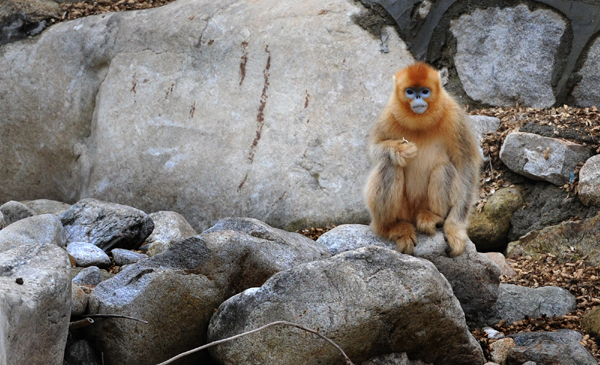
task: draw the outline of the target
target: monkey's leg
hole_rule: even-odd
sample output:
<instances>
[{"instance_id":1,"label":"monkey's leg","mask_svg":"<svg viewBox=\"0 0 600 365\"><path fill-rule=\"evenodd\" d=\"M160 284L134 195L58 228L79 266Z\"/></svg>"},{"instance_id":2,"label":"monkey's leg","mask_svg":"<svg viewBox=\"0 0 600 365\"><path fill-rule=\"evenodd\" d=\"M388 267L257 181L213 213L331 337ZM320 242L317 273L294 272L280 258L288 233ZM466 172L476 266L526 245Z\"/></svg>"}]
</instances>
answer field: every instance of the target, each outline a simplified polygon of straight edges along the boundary
<instances>
[{"instance_id":1,"label":"monkey's leg","mask_svg":"<svg viewBox=\"0 0 600 365\"><path fill-rule=\"evenodd\" d=\"M372 171L365 189L365 195L367 206L371 214L371 227L375 233L389 240L390 229L394 227L401 218L403 198L404 180L404 170L389 163L384 162L377 165Z\"/></svg>"},{"instance_id":2,"label":"monkey's leg","mask_svg":"<svg viewBox=\"0 0 600 365\"><path fill-rule=\"evenodd\" d=\"M468 220L469 213L474 196L476 186L474 183L475 179L475 175L479 171L475 168L471 169L466 169L461 173L462 177L458 177L454 180L453 187L451 194L451 198L452 206L444 224L444 230L449 247L449 256L454 257L463 253L466 247Z\"/></svg>"},{"instance_id":3,"label":"monkey's leg","mask_svg":"<svg viewBox=\"0 0 600 365\"><path fill-rule=\"evenodd\" d=\"M421 209L418 213L416 219L418 230L429 235L435 234L436 226L442 224L445 216L448 212L451 202L450 198L453 181L456 174L456 168L450 163L440 165L433 169L429 179L428 192L428 197L429 209Z\"/></svg>"},{"instance_id":4,"label":"monkey's leg","mask_svg":"<svg viewBox=\"0 0 600 365\"><path fill-rule=\"evenodd\" d=\"M401 253L408 254L412 254L415 246L417 242L417 238L414 226L408 222L400 221L389 231L389 239L394 240L396 243L398 249Z\"/></svg>"}]
</instances>

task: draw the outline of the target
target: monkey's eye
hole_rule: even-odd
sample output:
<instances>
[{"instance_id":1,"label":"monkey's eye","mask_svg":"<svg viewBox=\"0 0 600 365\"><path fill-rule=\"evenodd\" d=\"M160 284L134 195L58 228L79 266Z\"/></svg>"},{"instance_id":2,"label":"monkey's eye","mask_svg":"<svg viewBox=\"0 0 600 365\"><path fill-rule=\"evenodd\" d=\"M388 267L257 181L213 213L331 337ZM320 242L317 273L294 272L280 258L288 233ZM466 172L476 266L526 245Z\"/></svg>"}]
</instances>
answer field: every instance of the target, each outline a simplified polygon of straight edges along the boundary
<instances>
[{"instance_id":1,"label":"monkey's eye","mask_svg":"<svg viewBox=\"0 0 600 365\"><path fill-rule=\"evenodd\" d=\"M422 90L421 95L425 97L429 96L430 94L430 90L426 88Z\"/></svg>"},{"instance_id":2,"label":"monkey's eye","mask_svg":"<svg viewBox=\"0 0 600 365\"><path fill-rule=\"evenodd\" d=\"M405 95L410 98L414 97L415 92L413 92L415 91L409 88L405 90Z\"/></svg>"}]
</instances>

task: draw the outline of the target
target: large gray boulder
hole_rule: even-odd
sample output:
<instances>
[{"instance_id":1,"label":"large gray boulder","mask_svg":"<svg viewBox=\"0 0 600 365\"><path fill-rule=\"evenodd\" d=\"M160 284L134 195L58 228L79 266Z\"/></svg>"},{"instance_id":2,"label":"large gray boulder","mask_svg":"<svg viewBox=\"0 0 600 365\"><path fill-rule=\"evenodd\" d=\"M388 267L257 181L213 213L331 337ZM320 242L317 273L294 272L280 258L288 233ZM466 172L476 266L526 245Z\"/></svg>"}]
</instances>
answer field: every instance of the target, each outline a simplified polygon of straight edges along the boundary
<instances>
[{"instance_id":1,"label":"large gray boulder","mask_svg":"<svg viewBox=\"0 0 600 365\"><path fill-rule=\"evenodd\" d=\"M142 211L128 206L100 201L95 199L85 199L78 202L59 216L64 227L67 243L76 242L87 242L95 245L107 252L115 248L137 249L154 229L154 225L150 217Z\"/></svg>"},{"instance_id":2,"label":"large gray boulder","mask_svg":"<svg viewBox=\"0 0 600 365\"><path fill-rule=\"evenodd\" d=\"M578 163L586 161L591 155L589 148L579 144L559 139L544 137L530 133L512 132L505 139L500 152L500 158L505 165L513 171L534 180L543 180L561 186L572 180Z\"/></svg>"},{"instance_id":3,"label":"large gray boulder","mask_svg":"<svg viewBox=\"0 0 600 365\"><path fill-rule=\"evenodd\" d=\"M382 42L354 22L353 17L365 7L345 0L335 0L325 4L319 0L239 2L233 1L179 0L163 7L141 11L102 14L54 25L32 41L7 44L0 48L0 113L3 117L0 134L12 136L0 146L4 174L0 175L0 200L27 199L39 196L69 202L88 197L129 205L148 212L167 210L179 211L199 233L225 216L249 216L291 230L302 226L368 220L368 213L362 201L362 190L370 165L367 155L366 135L393 91L392 74L414 61L403 42L392 30L387 41L388 54L380 52Z\"/></svg>"},{"instance_id":4,"label":"large gray boulder","mask_svg":"<svg viewBox=\"0 0 600 365\"><path fill-rule=\"evenodd\" d=\"M600 82L600 76L598 70L600 70L600 38L596 38L587 52L587 57L583 65L579 71L579 75L581 76L581 80L573 89L572 94L575 104L580 107L600 106L600 90L598 90L597 86Z\"/></svg>"},{"instance_id":5,"label":"large gray boulder","mask_svg":"<svg viewBox=\"0 0 600 365\"><path fill-rule=\"evenodd\" d=\"M149 215L154 224L154 229L150 235L146 238L145 243L148 248L148 254L151 256L164 252L172 243L195 236L197 233L183 216L177 212L169 211L159 211Z\"/></svg>"},{"instance_id":6,"label":"large gray boulder","mask_svg":"<svg viewBox=\"0 0 600 365\"><path fill-rule=\"evenodd\" d=\"M596 206L600 206L600 155L596 155L589 158L582 167L579 173L578 195L582 203L589 207L591 205Z\"/></svg>"},{"instance_id":7,"label":"large gray boulder","mask_svg":"<svg viewBox=\"0 0 600 365\"><path fill-rule=\"evenodd\" d=\"M329 259L311 262L276 274L261 287L249 289L222 304L211 320L209 330L209 341L217 340L257 328L273 321L286 320L314 329L336 342L354 362L359 363L381 353L407 352L411 358L417 358L433 364L484 364L484 358L481 349L468 330L460 305L453 295L450 285L430 262L380 247L367 247L337 255ZM272 328L249 337L245 337L212 348L211 354L223 364L296 364L300 358L303 364L342 364L343 360L337 350L324 341L295 329L285 328Z\"/></svg>"},{"instance_id":8,"label":"large gray boulder","mask_svg":"<svg viewBox=\"0 0 600 365\"><path fill-rule=\"evenodd\" d=\"M471 13L464 14L452 21L450 28L457 42L457 51L454 59L459 78L468 96L479 102L499 106L513 106L518 103L536 107L549 107L556 103L552 86L555 61L560 41L567 27L567 23L558 13L546 9L530 10L526 5L522 4L512 8L491 7L484 9L476 9Z\"/></svg>"},{"instance_id":9,"label":"large gray boulder","mask_svg":"<svg viewBox=\"0 0 600 365\"><path fill-rule=\"evenodd\" d=\"M439 231L434 236L418 235L418 243L415 247L414 256L422 258L432 262L441 273L445 276L452 286L454 294L459 300L464 311L468 318L473 315L492 306L497 298L501 272L499 267L489 258L484 254L477 252L474 244L468 240L464 254L451 259L446 255L447 246L443 233ZM392 249L396 249L393 242L383 239L372 232L371 227L364 225L341 225L322 235L317 241L328 247L334 254L345 251L373 245Z\"/></svg>"},{"instance_id":10,"label":"large gray boulder","mask_svg":"<svg viewBox=\"0 0 600 365\"><path fill-rule=\"evenodd\" d=\"M62 239L62 226L56 224L55 217L48 215L43 215L21 220L0 232L0 309L0 364L20 365L39 364L62 365L68 330L71 307L71 283L69 274L70 264L65 250L60 247Z\"/></svg>"},{"instance_id":11,"label":"large gray boulder","mask_svg":"<svg viewBox=\"0 0 600 365\"><path fill-rule=\"evenodd\" d=\"M528 362L535 364L585 365L595 365L598 363L594 358L580 342L583 336L574 330L562 329L555 332L527 332L510 335L514 340L515 346L508 351L507 356L507 364L524 364Z\"/></svg>"}]
</instances>

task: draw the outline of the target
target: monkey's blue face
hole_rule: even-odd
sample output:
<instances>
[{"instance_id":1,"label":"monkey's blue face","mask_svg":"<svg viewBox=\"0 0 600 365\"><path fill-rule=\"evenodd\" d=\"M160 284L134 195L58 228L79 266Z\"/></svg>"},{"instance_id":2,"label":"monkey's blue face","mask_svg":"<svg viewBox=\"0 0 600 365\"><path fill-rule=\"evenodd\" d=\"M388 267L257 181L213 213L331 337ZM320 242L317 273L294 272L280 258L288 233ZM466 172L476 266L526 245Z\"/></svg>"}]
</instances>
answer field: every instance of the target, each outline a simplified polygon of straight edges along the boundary
<instances>
[{"instance_id":1,"label":"monkey's blue face","mask_svg":"<svg viewBox=\"0 0 600 365\"><path fill-rule=\"evenodd\" d=\"M428 104L425 99L429 98L431 95L431 90L426 87L410 87L405 90L405 96L411 100L410 103L411 108L415 113L420 114L424 113L428 109Z\"/></svg>"}]
</instances>

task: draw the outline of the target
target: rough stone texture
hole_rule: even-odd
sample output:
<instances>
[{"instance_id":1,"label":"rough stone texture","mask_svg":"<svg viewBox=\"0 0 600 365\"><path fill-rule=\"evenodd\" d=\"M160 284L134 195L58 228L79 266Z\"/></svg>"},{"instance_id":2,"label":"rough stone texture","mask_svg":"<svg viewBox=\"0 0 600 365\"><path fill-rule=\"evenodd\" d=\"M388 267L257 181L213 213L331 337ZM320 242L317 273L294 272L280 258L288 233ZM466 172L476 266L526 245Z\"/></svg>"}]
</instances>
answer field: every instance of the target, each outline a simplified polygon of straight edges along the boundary
<instances>
[{"instance_id":1,"label":"rough stone texture","mask_svg":"<svg viewBox=\"0 0 600 365\"><path fill-rule=\"evenodd\" d=\"M65 350L65 365L102 365L102 361L98 357L89 341L84 339L80 339L68 344Z\"/></svg>"},{"instance_id":2,"label":"rough stone texture","mask_svg":"<svg viewBox=\"0 0 600 365\"><path fill-rule=\"evenodd\" d=\"M448 258L446 252L447 244L442 233L438 231L433 237L418 234L418 243L415 248L414 256L424 258L432 262L437 268L448 280L452 286L455 295L459 300L467 317L492 306L496 300L498 293L499 277L501 273L500 268L485 255L477 252L475 246L469 240L464 254L455 258ZM322 235L317 241L329 248L333 254L372 245L388 248L395 249L395 243L385 240L373 233L370 227L365 225L341 225Z\"/></svg>"},{"instance_id":3,"label":"rough stone texture","mask_svg":"<svg viewBox=\"0 0 600 365\"><path fill-rule=\"evenodd\" d=\"M467 232L470 240L474 243L478 251L502 251L508 242L507 238L511 227L510 224L513 213L523 205L523 199L519 188L513 187L514 188L501 188L490 197L484 206L482 212L473 209L470 216L470 224Z\"/></svg>"},{"instance_id":4,"label":"rough stone texture","mask_svg":"<svg viewBox=\"0 0 600 365\"><path fill-rule=\"evenodd\" d=\"M583 318L581 323L582 329L597 339L600 339L600 307L596 307L589 312L585 314Z\"/></svg>"},{"instance_id":5,"label":"rough stone texture","mask_svg":"<svg viewBox=\"0 0 600 365\"><path fill-rule=\"evenodd\" d=\"M451 22L450 28L457 41L457 50L454 60L458 74L467 95L478 102L499 106L513 106L518 102L525 105L536 107L549 107L556 103L552 88L552 79L557 51L560 40L567 26L567 22L555 11L540 9L531 12L526 5L522 4L512 8L490 7L486 9L476 9L470 14L464 14Z\"/></svg>"},{"instance_id":6,"label":"rough stone texture","mask_svg":"<svg viewBox=\"0 0 600 365\"><path fill-rule=\"evenodd\" d=\"M21 245L39 245L52 244L61 247L65 247L63 227L59 219L52 215L40 215L21 220L7 227L0 231L0 252L6 251L10 249L18 247Z\"/></svg>"},{"instance_id":7,"label":"rough stone texture","mask_svg":"<svg viewBox=\"0 0 600 365\"><path fill-rule=\"evenodd\" d=\"M36 237L35 222L44 223L43 218L51 216L37 216L42 218L37 220L33 217L15 223L13 227L23 222L30 226L31 230L18 244L6 243L3 234L8 228L0 232L0 306L0 364L22 365L41 364L62 365L67 336L71 306L71 292L69 276L69 262L66 251L53 242L48 242L48 231ZM13 229L11 239L16 239L17 233ZM52 230L47 224L44 228Z\"/></svg>"},{"instance_id":8,"label":"rough stone texture","mask_svg":"<svg viewBox=\"0 0 600 365\"><path fill-rule=\"evenodd\" d=\"M108 255L100 248L91 243L83 242L72 242L67 245L67 252L75 259L77 266L85 267L94 266L105 268L111 265L111 261Z\"/></svg>"},{"instance_id":9,"label":"rough stone texture","mask_svg":"<svg viewBox=\"0 0 600 365\"><path fill-rule=\"evenodd\" d=\"M134 263L140 260L148 257L147 255L132 251L123 249L112 249L112 256L116 266L121 266Z\"/></svg>"},{"instance_id":10,"label":"rough stone texture","mask_svg":"<svg viewBox=\"0 0 600 365\"><path fill-rule=\"evenodd\" d=\"M492 133L497 131L500 125L500 118L478 115L472 115L468 117L471 122L471 128L476 138L479 151L484 162L488 161L489 157L484 155L481 145L482 140L484 135L488 133Z\"/></svg>"},{"instance_id":11,"label":"rough stone texture","mask_svg":"<svg viewBox=\"0 0 600 365\"><path fill-rule=\"evenodd\" d=\"M40 33L46 25L46 20L52 17L59 17L61 9L56 2L49 0L3 0L0 4L0 46L6 43L15 41L33 35Z\"/></svg>"},{"instance_id":12,"label":"rough stone texture","mask_svg":"<svg viewBox=\"0 0 600 365\"><path fill-rule=\"evenodd\" d=\"M406 354L407 353L393 353L391 354L381 355L370 359L362 363L361 365L428 365L420 360L410 360Z\"/></svg>"},{"instance_id":13,"label":"rough stone texture","mask_svg":"<svg viewBox=\"0 0 600 365\"><path fill-rule=\"evenodd\" d=\"M600 38L596 38L591 47L589 48L586 60L579 72L582 78L580 82L575 87L572 92L575 104L580 107L589 107L593 106L600 107L600 90L598 90L597 85L600 84L600 75L598 71L600 68Z\"/></svg>"},{"instance_id":14,"label":"rough stone texture","mask_svg":"<svg viewBox=\"0 0 600 365\"><path fill-rule=\"evenodd\" d=\"M33 213L34 215L47 214L59 214L69 209L72 205L65 203L61 202L47 199L35 199L37 200L23 201L21 203L28 207Z\"/></svg>"},{"instance_id":15,"label":"rough stone texture","mask_svg":"<svg viewBox=\"0 0 600 365\"><path fill-rule=\"evenodd\" d=\"M576 309L576 298L566 290L557 287L547 286L548 287L534 288L524 287L511 284L500 284L500 288L498 298L495 304L490 308L480 313L473 317L473 322L480 324L494 325L504 318L509 323L520 320L527 316L535 318L545 314L550 317L565 315Z\"/></svg>"},{"instance_id":16,"label":"rough stone texture","mask_svg":"<svg viewBox=\"0 0 600 365\"><path fill-rule=\"evenodd\" d=\"M254 2L181 0L159 8L144 11L109 13L54 25L31 42L5 45L0 50L0 93L3 121L0 134L12 136L0 148L5 174L0 175L0 199L30 199L35 195L70 203L86 196L133 206L148 212L167 210L180 212L200 232L226 216L251 216L290 230L304 226L369 220L361 192L370 167L366 149L368 131L392 93L392 74L414 61L401 40L392 30L386 43L390 53L380 53L381 42L351 20L364 7L345 0L286 2L274 0Z\"/></svg>"},{"instance_id":17,"label":"rough stone texture","mask_svg":"<svg viewBox=\"0 0 600 365\"><path fill-rule=\"evenodd\" d=\"M76 275L72 280L73 283L79 285L95 286L97 285L106 279L104 275L102 270L95 266L85 268L78 273Z\"/></svg>"},{"instance_id":18,"label":"rough stone texture","mask_svg":"<svg viewBox=\"0 0 600 365\"><path fill-rule=\"evenodd\" d=\"M594 206L600 206L600 155L596 155L589 158L582 167L579 173L578 195L582 203L587 206L593 205Z\"/></svg>"},{"instance_id":19,"label":"rough stone texture","mask_svg":"<svg viewBox=\"0 0 600 365\"><path fill-rule=\"evenodd\" d=\"M135 249L139 247L150 234L154 227L153 222L147 214L137 209L128 206L100 201L95 199L85 199L78 202L59 216L65 230L67 242L89 242L108 252L114 248L122 248Z\"/></svg>"},{"instance_id":20,"label":"rough stone texture","mask_svg":"<svg viewBox=\"0 0 600 365\"><path fill-rule=\"evenodd\" d=\"M83 289L76 284L72 283L71 304L71 316L76 316L84 314L86 311L88 302L88 298Z\"/></svg>"},{"instance_id":21,"label":"rough stone texture","mask_svg":"<svg viewBox=\"0 0 600 365\"><path fill-rule=\"evenodd\" d=\"M600 214L595 217L578 221L567 221L555 226L546 227L540 231L533 232L523 237L518 241L511 242L507 248L507 257L516 257L522 255L528 255L536 257L544 253L550 253L556 255L560 262L583 259L588 263L595 266L600 265Z\"/></svg>"},{"instance_id":22,"label":"rough stone texture","mask_svg":"<svg viewBox=\"0 0 600 365\"><path fill-rule=\"evenodd\" d=\"M505 165L513 171L534 180L540 180L547 181L559 186L569 182L572 174L576 169L578 163L586 161L591 155L588 147L563 140L545 137L530 133L512 132L505 139L500 152L500 158Z\"/></svg>"},{"instance_id":23,"label":"rough stone texture","mask_svg":"<svg viewBox=\"0 0 600 365\"><path fill-rule=\"evenodd\" d=\"M506 360L508 353L511 348L515 346L515 341L511 338L504 338L490 344L490 356L491 360L499 364L506 364Z\"/></svg>"},{"instance_id":24,"label":"rough stone texture","mask_svg":"<svg viewBox=\"0 0 600 365\"><path fill-rule=\"evenodd\" d=\"M499 267L501 271L501 275L506 275L504 276L512 277L516 276L516 273L506 261L505 257L502 253L498 252L488 252L484 254Z\"/></svg>"},{"instance_id":25,"label":"rough stone texture","mask_svg":"<svg viewBox=\"0 0 600 365\"><path fill-rule=\"evenodd\" d=\"M508 241L515 241L529 232L543 229L544 227L556 225L573 217L588 218L594 217L598 212L598 207L585 207L576 197L570 196L566 192L551 184L545 183L537 183L537 184L527 187L522 191L525 202L524 208L516 210L511 220L511 230L508 237Z\"/></svg>"},{"instance_id":26,"label":"rough stone texture","mask_svg":"<svg viewBox=\"0 0 600 365\"><path fill-rule=\"evenodd\" d=\"M209 341L224 338L278 320L292 321L311 328L316 328L343 348L353 361L362 362L379 353L407 352L410 357L436 364L484 364L481 349L468 330L463 314L449 284L430 262L380 247L367 247L337 255L329 259L314 261L274 275L262 287L249 289L222 304L211 320L209 330ZM343 364L340 354L326 343L289 327L266 331L212 348L211 355L224 363L264 364L279 364L296 363L299 358L306 364Z\"/></svg>"},{"instance_id":27,"label":"rough stone texture","mask_svg":"<svg viewBox=\"0 0 600 365\"><path fill-rule=\"evenodd\" d=\"M148 255L153 256L166 250L172 243L195 236L197 233L182 215L176 212L168 211L161 211L159 212L151 213L150 217L154 223L154 230L146 240L145 245L148 245Z\"/></svg>"},{"instance_id":28,"label":"rough stone texture","mask_svg":"<svg viewBox=\"0 0 600 365\"><path fill-rule=\"evenodd\" d=\"M19 202L14 201L10 201L0 206L0 212L3 214L5 227L19 220L30 217L34 215L33 211L23 204Z\"/></svg>"},{"instance_id":29,"label":"rough stone texture","mask_svg":"<svg viewBox=\"0 0 600 365\"><path fill-rule=\"evenodd\" d=\"M510 335L515 341L516 346L510 349L507 355L507 364L523 364L528 361L532 361L537 364L583 365L597 365L597 361L594 358L579 342L582 338L581 334L572 330L562 329L555 332L527 332Z\"/></svg>"}]
</instances>

